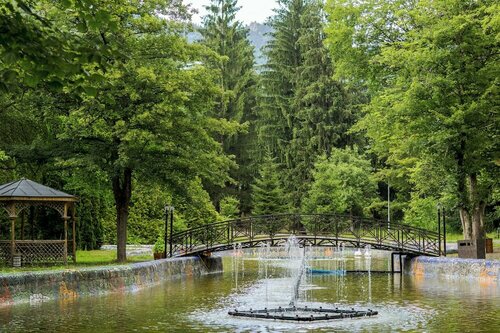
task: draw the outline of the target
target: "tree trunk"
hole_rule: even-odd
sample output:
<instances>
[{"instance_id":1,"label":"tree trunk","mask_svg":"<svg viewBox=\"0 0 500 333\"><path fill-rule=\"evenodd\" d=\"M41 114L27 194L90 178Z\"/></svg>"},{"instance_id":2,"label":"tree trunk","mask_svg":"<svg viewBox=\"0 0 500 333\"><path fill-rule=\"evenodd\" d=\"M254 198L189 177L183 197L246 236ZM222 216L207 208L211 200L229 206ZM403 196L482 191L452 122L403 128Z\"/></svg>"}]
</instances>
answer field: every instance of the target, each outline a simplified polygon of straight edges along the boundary
<instances>
[{"instance_id":1,"label":"tree trunk","mask_svg":"<svg viewBox=\"0 0 500 333\"><path fill-rule=\"evenodd\" d=\"M463 236L464 239L472 239L472 226L470 216L468 212L465 207L460 207L459 209L461 224L462 224Z\"/></svg>"},{"instance_id":2,"label":"tree trunk","mask_svg":"<svg viewBox=\"0 0 500 333\"><path fill-rule=\"evenodd\" d=\"M462 197L467 197L468 201L467 204L463 203L460 208L460 216L463 229L463 233L464 239L485 239L484 224L484 216L486 204L481 200L480 200L477 188L477 177L475 173L467 177L469 185L468 196L462 194Z\"/></svg>"},{"instance_id":3,"label":"tree trunk","mask_svg":"<svg viewBox=\"0 0 500 333\"><path fill-rule=\"evenodd\" d=\"M126 260L127 227L129 208L131 198L132 176L132 170L129 168L125 168L122 174L117 174L112 178L113 192L115 200L117 231L117 258L118 262L125 262Z\"/></svg>"},{"instance_id":4,"label":"tree trunk","mask_svg":"<svg viewBox=\"0 0 500 333\"><path fill-rule=\"evenodd\" d=\"M473 239L485 239L486 237L485 231L484 228L484 216L485 206L487 206L483 203L479 203L474 209L473 217L472 222L473 230L472 235Z\"/></svg>"},{"instance_id":5,"label":"tree trunk","mask_svg":"<svg viewBox=\"0 0 500 333\"><path fill-rule=\"evenodd\" d=\"M480 203L473 206L471 214L465 207L460 207L460 217L463 230L463 235L464 239L485 239L484 222L485 203Z\"/></svg>"},{"instance_id":6,"label":"tree trunk","mask_svg":"<svg viewBox=\"0 0 500 333\"><path fill-rule=\"evenodd\" d=\"M349 214L350 224L351 224L350 229L353 234L355 233L355 224L353 216L353 211L352 206L349 210Z\"/></svg>"},{"instance_id":7,"label":"tree trunk","mask_svg":"<svg viewBox=\"0 0 500 333\"><path fill-rule=\"evenodd\" d=\"M485 235L483 226L484 222L484 216L485 204L480 200L477 187L477 174L473 174L469 176L469 192L471 205L472 227L472 235L473 239L484 239Z\"/></svg>"},{"instance_id":8,"label":"tree trunk","mask_svg":"<svg viewBox=\"0 0 500 333\"><path fill-rule=\"evenodd\" d=\"M456 156L458 171L457 185L458 195L460 200L459 205L459 210L464 239L482 239L485 237L484 228L484 218L485 204L480 198L478 191L477 174L467 172L465 165L466 134L462 134L462 139L460 142L460 147L456 152Z\"/></svg>"}]
</instances>

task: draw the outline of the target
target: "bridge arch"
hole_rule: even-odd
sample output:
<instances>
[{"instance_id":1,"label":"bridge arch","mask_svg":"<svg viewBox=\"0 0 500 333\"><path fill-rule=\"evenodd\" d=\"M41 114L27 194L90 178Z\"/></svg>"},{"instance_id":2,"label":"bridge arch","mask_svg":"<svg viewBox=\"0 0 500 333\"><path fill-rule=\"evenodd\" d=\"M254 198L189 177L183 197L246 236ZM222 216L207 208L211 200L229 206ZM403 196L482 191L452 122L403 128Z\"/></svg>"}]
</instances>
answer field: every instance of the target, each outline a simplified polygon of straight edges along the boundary
<instances>
[{"instance_id":1,"label":"bridge arch","mask_svg":"<svg viewBox=\"0 0 500 333\"><path fill-rule=\"evenodd\" d=\"M371 248L409 254L418 255L439 256L441 252L441 238L439 233L405 224L384 221L379 219L355 217L336 214L278 214L272 215L255 216L212 223L175 233L170 233L169 240L169 257L179 257L232 249L234 245L241 244L242 248L258 247L265 243L275 246L283 244L290 235L295 235L301 245L322 246L336 246L343 245L357 247L370 244Z\"/></svg>"}]
</instances>

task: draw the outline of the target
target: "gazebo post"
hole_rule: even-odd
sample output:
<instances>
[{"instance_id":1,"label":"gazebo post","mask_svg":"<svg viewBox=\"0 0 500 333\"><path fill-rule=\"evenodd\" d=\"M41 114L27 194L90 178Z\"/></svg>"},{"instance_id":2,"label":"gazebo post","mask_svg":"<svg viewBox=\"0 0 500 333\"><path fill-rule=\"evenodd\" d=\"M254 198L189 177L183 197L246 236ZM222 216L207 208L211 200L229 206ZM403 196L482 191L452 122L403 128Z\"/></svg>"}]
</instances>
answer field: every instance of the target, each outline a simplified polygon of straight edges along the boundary
<instances>
[{"instance_id":1,"label":"gazebo post","mask_svg":"<svg viewBox=\"0 0 500 333\"><path fill-rule=\"evenodd\" d=\"M72 207L72 239L73 243L72 244L73 258L73 262L76 263L76 220L76 206L73 202Z\"/></svg>"},{"instance_id":2,"label":"gazebo post","mask_svg":"<svg viewBox=\"0 0 500 333\"><path fill-rule=\"evenodd\" d=\"M13 260L15 253L15 226L16 216L14 215L15 216L10 216L11 224L11 259Z\"/></svg>"},{"instance_id":3,"label":"gazebo post","mask_svg":"<svg viewBox=\"0 0 500 333\"><path fill-rule=\"evenodd\" d=\"M64 217L63 215L64 223L64 264L67 265L67 258L68 236L68 224L67 222L69 218L67 212L68 214L68 203L65 203L64 206Z\"/></svg>"},{"instance_id":4,"label":"gazebo post","mask_svg":"<svg viewBox=\"0 0 500 333\"><path fill-rule=\"evenodd\" d=\"M9 216L11 223L11 264L13 264L13 260L15 253L15 224L17 216L16 205L15 203L10 203L8 206L8 210Z\"/></svg>"},{"instance_id":5,"label":"gazebo post","mask_svg":"<svg viewBox=\"0 0 500 333\"><path fill-rule=\"evenodd\" d=\"M24 211L23 211L20 217L21 217L21 228L20 233L21 239L19 240L24 240L24 233L26 216L26 212Z\"/></svg>"}]
</instances>

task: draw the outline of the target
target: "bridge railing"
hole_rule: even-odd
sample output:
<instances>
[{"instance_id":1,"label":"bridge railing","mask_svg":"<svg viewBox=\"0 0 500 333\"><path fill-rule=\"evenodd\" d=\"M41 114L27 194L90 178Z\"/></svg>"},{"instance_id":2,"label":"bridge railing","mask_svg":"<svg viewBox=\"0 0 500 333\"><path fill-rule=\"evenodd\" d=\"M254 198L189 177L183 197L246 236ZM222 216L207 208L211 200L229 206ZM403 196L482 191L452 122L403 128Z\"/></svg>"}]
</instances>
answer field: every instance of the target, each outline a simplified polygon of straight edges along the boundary
<instances>
[{"instance_id":1,"label":"bridge railing","mask_svg":"<svg viewBox=\"0 0 500 333\"><path fill-rule=\"evenodd\" d=\"M242 218L212 223L172 234L169 239L171 246L169 256L186 255L216 248L226 248L235 243L257 242L261 240L272 240L282 239L292 234L308 240L308 244L321 246L331 244L331 240L336 240L336 245L340 242L346 242L353 245L370 244L379 248L384 248L421 254L439 255L439 233L399 223L391 223L381 220L334 214L277 214Z\"/></svg>"}]
</instances>

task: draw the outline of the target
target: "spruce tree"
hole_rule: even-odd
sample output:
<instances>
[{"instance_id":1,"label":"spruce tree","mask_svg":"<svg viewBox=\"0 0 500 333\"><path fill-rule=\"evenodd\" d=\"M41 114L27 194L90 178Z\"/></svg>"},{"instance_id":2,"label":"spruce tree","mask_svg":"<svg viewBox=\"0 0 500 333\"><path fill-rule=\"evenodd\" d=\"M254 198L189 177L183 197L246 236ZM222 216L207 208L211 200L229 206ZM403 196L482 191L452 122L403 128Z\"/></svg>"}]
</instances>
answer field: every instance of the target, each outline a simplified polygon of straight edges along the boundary
<instances>
[{"instance_id":1,"label":"spruce tree","mask_svg":"<svg viewBox=\"0 0 500 333\"><path fill-rule=\"evenodd\" d=\"M266 55L269 61L263 74L264 93L262 100L260 116L260 139L271 148L284 170L282 176L286 191L294 207L300 207L302 198L307 191L312 178L311 172L317 157L324 154L329 155L332 149L352 144L352 138L346 133L355 121L350 105L350 95L341 84L333 80L333 72L332 63L327 49L323 44L325 37L323 26L325 19L322 2L317 0L289 0L280 2L280 7L269 23L274 30L272 34L273 40L266 49Z\"/></svg>"},{"instance_id":2,"label":"spruce tree","mask_svg":"<svg viewBox=\"0 0 500 333\"><path fill-rule=\"evenodd\" d=\"M254 64L253 48L248 39L249 31L234 17L238 11L237 0L214 0L206 7L208 14L204 17L203 26L200 30L202 37L201 43L222 56L221 60L210 65L220 73L220 79L219 83L220 93L214 113L215 117L237 122L244 126L245 130L235 135L227 135L221 134L217 140L222 144L225 152L234 156L239 168L231 172L234 183L228 183L222 191L218 188L210 189L212 200L219 211L221 198L232 194L240 200L240 213L248 213L250 209L250 185L256 172L253 162L253 146L255 141L254 118L256 79L256 75L253 68Z\"/></svg>"},{"instance_id":3,"label":"spruce tree","mask_svg":"<svg viewBox=\"0 0 500 333\"><path fill-rule=\"evenodd\" d=\"M271 156L271 154L267 153L263 160L259 174L254 183L252 196L253 202L253 215L265 215L286 212L288 207L284 198L284 191L280 183L278 165Z\"/></svg>"},{"instance_id":4,"label":"spruce tree","mask_svg":"<svg viewBox=\"0 0 500 333\"><path fill-rule=\"evenodd\" d=\"M274 16L269 19L268 24L273 30L270 34L271 40L265 47L264 52L267 62L262 71L262 87L259 112L259 137L261 142L268 147L273 155L277 157L278 162L286 165L288 161L287 149L292 137L293 130L296 119L295 106L293 102L296 89L297 70L302 63L302 57L298 42L299 34L301 27L300 17L304 10L304 0L280 0Z\"/></svg>"}]
</instances>

